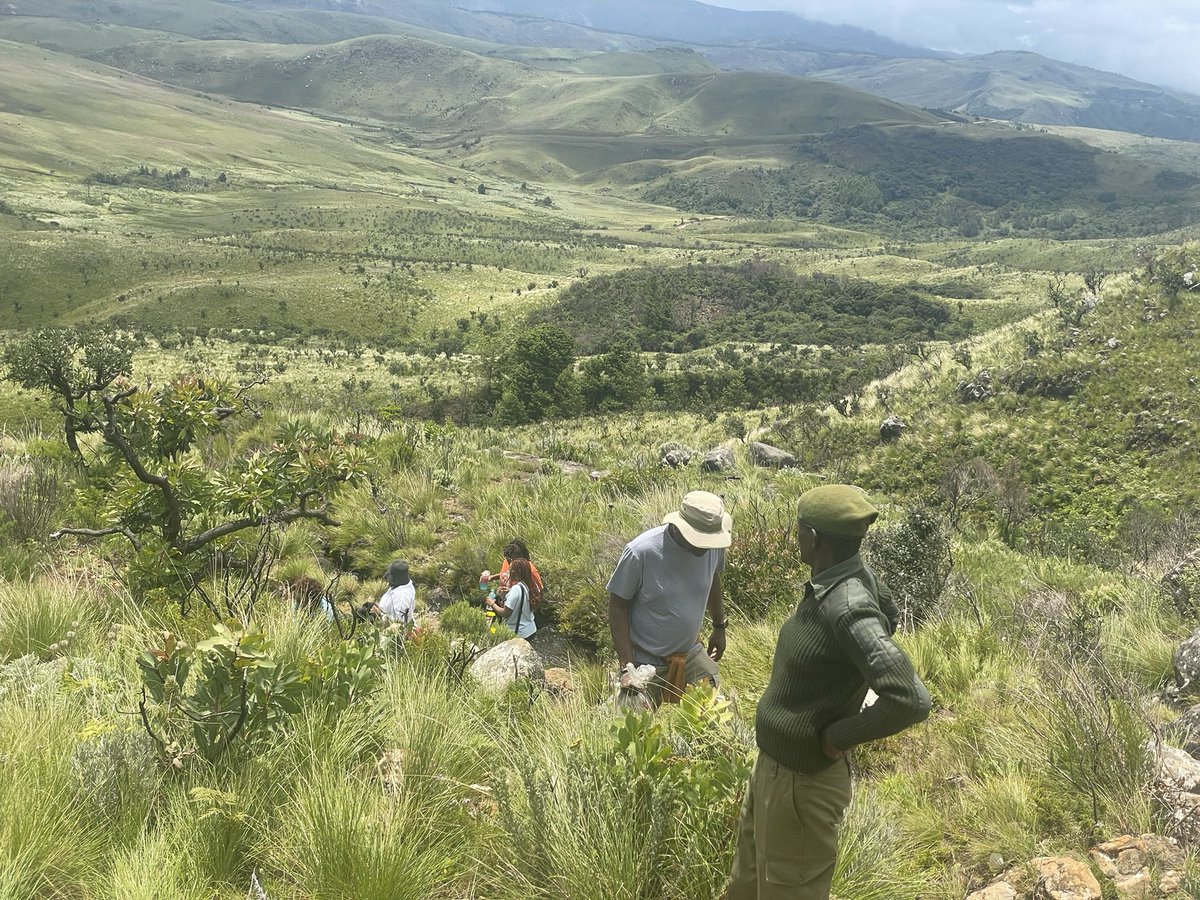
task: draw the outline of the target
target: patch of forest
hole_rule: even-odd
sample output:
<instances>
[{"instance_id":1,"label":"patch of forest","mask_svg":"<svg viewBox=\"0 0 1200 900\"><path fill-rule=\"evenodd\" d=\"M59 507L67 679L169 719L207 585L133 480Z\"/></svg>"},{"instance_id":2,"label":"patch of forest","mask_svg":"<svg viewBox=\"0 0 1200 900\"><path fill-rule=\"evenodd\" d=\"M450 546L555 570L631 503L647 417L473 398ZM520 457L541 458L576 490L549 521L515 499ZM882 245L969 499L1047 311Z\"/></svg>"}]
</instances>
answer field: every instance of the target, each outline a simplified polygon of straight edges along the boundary
<instances>
[{"instance_id":1,"label":"patch of forest","mask_svg":"<svg viewBox=\"0 0 1200 900\"><path fill-rule=\"evenodd\" d=\"M1002 237L1020 235L1058 239L1084 239L1137 236L1175 229L1200 220L1200 202L1192 191L1193 175L1113 156L1082 143L1038 133L986 138L935 129L887 128L864 125L807 137L795 144L796 162L784 167L709 168L672 176L646 189L644 199L699 213L794 217L917 237Z\"/></svg>"},{"instance_id":2,"label":"patch of forest","mask_svg":"<svg viewBox=\"0 0 1200 900\"><path fill-rule=\"evenodd\" d=\"M642 351L684 352L728 341L845 346L930 340L957 340L972 333L971 319L953 314L949 306L920 296L914 288L830 275L799 276L777 263L754 259L738 265L689 264L683 267L651 267L631 269L577 283L564 290L555 304L533 314L533 321L561 324L574 338L579 352L589 356L631 336Z\"/></svg>"}]
</instances>

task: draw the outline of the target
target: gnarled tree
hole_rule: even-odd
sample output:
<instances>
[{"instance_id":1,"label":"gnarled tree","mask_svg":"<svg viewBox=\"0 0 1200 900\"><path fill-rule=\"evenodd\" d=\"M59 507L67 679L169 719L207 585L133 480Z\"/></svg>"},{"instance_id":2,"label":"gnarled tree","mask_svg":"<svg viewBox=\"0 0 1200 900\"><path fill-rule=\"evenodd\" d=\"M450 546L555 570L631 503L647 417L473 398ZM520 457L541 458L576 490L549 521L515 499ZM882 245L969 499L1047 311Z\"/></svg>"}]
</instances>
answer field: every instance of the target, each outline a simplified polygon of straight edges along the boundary
<instances>
[{"instance_id":1,"label":"gnarled tree","mask_svg":"<svg viewBox=\"0 0 1200 900\"><path fill-rule=\"evenodd\" d=\"M144 583L173 581L187 594L196 587L203 567L201 551L248 530L270 528L308 518L329 526L341 524L332 516L331 503L341 486L363 474L365 462L362 449L338 436L303 424L283 423L266 444L243 458L209 459L197 448L201 438L222 430L229 419L240 413L258 416L247 397L248 386L238 389L215 380L183 377L155 389L128 383L129 357L99 355L87 342L112 340L68 332L52 336L41 332L11 346L5 355L11 379L51 391L64 410L69 443L81 432L100 435L88 475L94 498L92 523L58 529L51 537L72 535L89 538L123 535L135 551L134 568ZM51 348L72 349L83 358L71 367L37 369L34 356ZM83 455L76 441L71 449Z\"/></svg>"}]
</instances>

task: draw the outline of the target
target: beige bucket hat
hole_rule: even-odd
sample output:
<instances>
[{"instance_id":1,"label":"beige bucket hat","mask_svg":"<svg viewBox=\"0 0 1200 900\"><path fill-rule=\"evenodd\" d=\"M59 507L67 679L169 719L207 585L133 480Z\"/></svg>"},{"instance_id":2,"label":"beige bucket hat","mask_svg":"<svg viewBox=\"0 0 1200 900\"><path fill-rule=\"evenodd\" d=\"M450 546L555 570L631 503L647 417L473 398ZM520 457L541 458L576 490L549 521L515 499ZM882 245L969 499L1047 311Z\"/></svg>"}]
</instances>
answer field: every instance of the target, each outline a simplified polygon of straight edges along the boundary
<instances>
[{"instance_id":1,"label":"beige bucket hat","mask_svg":"<svg viewBox=\"0 0 1200 900\"><path fill-rule=\"evenodd\" d=\"M690 545L703 549L729 548L732 540L731 532L732 518L725 510L722 498L710 492L697 490L688 493L683 499L680 510L666 515L662 521L677 527Z\"/></svg>"}]
</instances>

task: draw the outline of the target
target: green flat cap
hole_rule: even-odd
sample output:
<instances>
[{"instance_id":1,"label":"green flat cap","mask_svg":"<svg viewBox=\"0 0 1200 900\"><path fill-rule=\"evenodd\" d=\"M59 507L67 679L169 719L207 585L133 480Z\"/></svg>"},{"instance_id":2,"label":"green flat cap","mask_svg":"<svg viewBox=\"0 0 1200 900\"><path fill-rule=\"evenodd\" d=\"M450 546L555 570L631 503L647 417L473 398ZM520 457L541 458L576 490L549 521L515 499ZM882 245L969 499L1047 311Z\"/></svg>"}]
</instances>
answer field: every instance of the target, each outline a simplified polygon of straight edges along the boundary
<instances>
[{"instance_id":1,"label":"green flat cap","mask_svg":"<svg viewBox=\"0 0 1200 900\"><path fill-rule=\"evenodd\" d=\"M813 488L801 495L798 504L798 517L800 522L819 532L837 537L861 538L865 536L870 525L877 519L879 512L867 499L861 490L851 485L833 484Z\"/></svg>"}]
</instances>

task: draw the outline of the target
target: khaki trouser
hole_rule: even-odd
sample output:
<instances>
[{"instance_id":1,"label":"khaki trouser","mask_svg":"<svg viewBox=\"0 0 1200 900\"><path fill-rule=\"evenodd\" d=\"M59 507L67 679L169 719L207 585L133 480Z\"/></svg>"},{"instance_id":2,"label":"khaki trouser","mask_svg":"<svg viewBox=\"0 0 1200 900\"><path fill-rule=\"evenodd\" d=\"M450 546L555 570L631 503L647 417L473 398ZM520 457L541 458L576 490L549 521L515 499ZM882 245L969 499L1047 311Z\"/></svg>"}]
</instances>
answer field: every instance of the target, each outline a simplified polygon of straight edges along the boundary
<instances>
[{"instance_id":1,"label":"khaki trouser","mask_svg":"<svg viewBox=\"0 0 1200 900\"><path fill-rule=\"evenodd\" d=\"M816 775L805 775L783 766L761 752L752 771L739 818L736 855L726 900L828 900L837 854L839 828L852 795L851 778L847 760L840 760Z\"/></svg>"}]
</instances>

